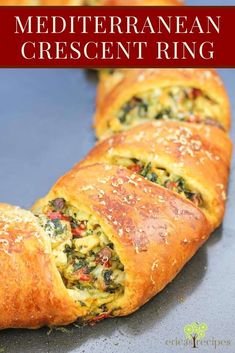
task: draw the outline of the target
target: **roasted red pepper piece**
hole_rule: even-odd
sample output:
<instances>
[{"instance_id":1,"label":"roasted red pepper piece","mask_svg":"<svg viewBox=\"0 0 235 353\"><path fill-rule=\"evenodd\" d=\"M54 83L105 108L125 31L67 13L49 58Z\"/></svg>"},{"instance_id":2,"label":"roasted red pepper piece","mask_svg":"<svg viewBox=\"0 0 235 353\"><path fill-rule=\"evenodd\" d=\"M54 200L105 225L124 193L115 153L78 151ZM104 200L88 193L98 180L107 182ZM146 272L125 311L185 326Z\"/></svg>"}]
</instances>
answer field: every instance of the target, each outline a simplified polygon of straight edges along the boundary
<instances>
[{"instance_id":1,"label":"roasted red pepper piece","mask_svg":"<svg viewBox=\"0 0 235 353\"><path fill-rule=\"evenodd\" d=\"M193 99L195 99L200 96L202 95L202 91L201 90L197 88L193 88L192 91L192 95Z\"/></svg>"},{"instance_id":2,"label":"roasted red pepper piece","mask_svg":"<svg viewBox=\"0 0 235 353\"><path fill-rule=\"evenodd\" d=\"M48 212L47 214L48 218L50 218L52 220L58 219L68 221L70 221L70 217L62 214L58 211L53 211L55 212Z\"/></svg>"},{"instance_id":3,"label":"roasted red pepper piece","mask_svg":"<svg viewBox=\"0 0 235 353\"><path fill-rule=\"evenodd\" d=\"M101 314L97 316L90 321L92 325L93 322L93 324L101 320L109 317L109 314L105 313L103 314Z\"/></svg>"},{"instance_id":4,"label":"roasted red pepper piece","mask_svg":"<svg viewBox=\"0 0 235 353\"><path fill-rule=\"evenodd\" d=\"M87 227L83 224L80 224L80 225L74 228L72 226L72 231L71 229L73 237L80 237L82 236L84 231L86 228Z\"/></svg>"},{"instance_id":5,"label":"roasted red pepper piece","mask_svg":"<svg viewBox=\"0 0 235 353\"><path fill-rule=\"evenodd\" d=\"M78 227L74 228L72 228L72 233L73 237L77 238L75 237L81 237L84 230Z\"/></svg>"},{"instance_id":6,"label":"roasted red pepper piece","mask_svg":"<svg viewBox=\"0 0 235 353\"><path fill-rule=\"evenodd\" d=\"M77 270L75 273L75 274L78 279L78 280L88 282L92 280L92 276L90 274L86 273L86 268L84 268Z\"/></svg>"},{"instance_id":7,"label":"roasted red pepper piece","mask_svg":"<svg viewBox=\"0 0 235 353\"><path fill-rule=\"evenodd\" d=\"M178 186L177 182L171 181L169 181L165 184L166 188L167 188L171 190L172 190L178 187Z\"/></svg>"},{"instance_id":8,"label":"roasted red pepper piece","mask_svg":"<svg viewBox=\"0 0 235 353\"><path fill-rule=\"evenodd\" d=\"M136 164L136 165L129 166L128 169L132 171L132 172L139 173L141 171L142 167Z\"/></svg>"}]
</instances>

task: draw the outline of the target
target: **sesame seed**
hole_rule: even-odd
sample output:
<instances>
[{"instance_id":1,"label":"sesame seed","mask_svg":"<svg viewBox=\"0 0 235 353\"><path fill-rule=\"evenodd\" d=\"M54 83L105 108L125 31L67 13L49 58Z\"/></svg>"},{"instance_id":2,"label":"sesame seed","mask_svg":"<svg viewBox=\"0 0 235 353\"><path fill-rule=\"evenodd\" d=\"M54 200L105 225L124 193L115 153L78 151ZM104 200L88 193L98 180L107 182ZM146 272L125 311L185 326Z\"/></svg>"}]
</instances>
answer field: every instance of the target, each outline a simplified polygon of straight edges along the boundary
<instances>
[{"instance_id":1,"label":"sesame seed","mask_svg":"<svg viewBox=\"0 0 235 353\"><path fill-rule=\"evenodd\" d=\"M121 229L118 230L118 235L121 236L123 235L123 230Z\"/></svg>"}]
</instances>

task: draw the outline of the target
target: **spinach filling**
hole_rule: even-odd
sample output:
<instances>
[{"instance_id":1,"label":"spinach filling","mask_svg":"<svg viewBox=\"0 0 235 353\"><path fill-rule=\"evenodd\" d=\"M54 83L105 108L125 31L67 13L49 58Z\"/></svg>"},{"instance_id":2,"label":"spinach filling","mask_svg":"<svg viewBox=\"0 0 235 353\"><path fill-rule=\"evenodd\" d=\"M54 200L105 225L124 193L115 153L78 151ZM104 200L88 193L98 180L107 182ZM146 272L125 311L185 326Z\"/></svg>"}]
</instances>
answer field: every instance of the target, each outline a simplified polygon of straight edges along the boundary
<instances>
[{"instance_id":1,"label":"spinach filling","mask_svg":"<svg viewBox=\"0 0 235 353\"><path fill-rule=\"evenodd\" d=\"M189 190L191 189L187 185L185 179L181 177L174 174L169 173L166 169L157 167L152 167L152 163L144 164L140 161L136 159L131 159L129 165L127 165L127 168L140 175L152 182L156 183L181 195L193 202L197 207L203 207L203 199L200 193Z\"/></svg>"},{"instance_id":2,"label":"spinach filling","mask_svg":"<svg viewBox=\"0 0 235 353\"><path fill-rule=\"evenodd\" d=\"M220 128L223 128L220 123L213 118L214 117L219 115L219 105L201 90L196 88L180 87L167 87L165 88L149 91L140 95L135 96L122 106L117 116L120 123L127 126L146 120L177 120L195 123L203 123L216 126Z\"/></svg>"},{"instance_id":3,"label":"spinach filling","mask_svg":"<svg viewBox=\"0 0 235 353\"><path fill-rule=\"evenodd\" d=\"M44 208L42 214L38 215L39 224L42 226L50 238L52 249L56 264L64 283L70 294L78 304L88 307L89 316L98 318L101 315L105 315L110 313L110 305L115 299L124 293L124 281L125 279L124 268L115 250L114 244L110 242L101 227L93 217L85 213L80 211L69 204L62 198L56 198L48 203Z\"/></svg>"}]
</instances>

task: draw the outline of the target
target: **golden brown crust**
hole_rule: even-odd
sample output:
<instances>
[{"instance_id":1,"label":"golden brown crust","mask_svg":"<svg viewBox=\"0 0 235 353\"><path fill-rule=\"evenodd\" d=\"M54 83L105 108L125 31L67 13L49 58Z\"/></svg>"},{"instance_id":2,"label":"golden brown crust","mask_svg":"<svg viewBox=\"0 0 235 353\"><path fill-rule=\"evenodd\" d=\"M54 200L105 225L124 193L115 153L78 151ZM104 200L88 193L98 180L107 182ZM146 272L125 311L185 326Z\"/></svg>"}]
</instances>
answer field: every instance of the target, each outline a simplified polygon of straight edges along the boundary
<instances>
[{"instance_id":1,"label":"golden brown crust","mask_svg":"<svg viewBox=\"0 0 235 353\"><path fill-rule=\"evenodd\" d=\"M222 81L214 69L142 69L129 70L122 80L109 91L102 103L97 106L97 110L95 116L95 123L96 133L98 138L104 138L113 133L109 130L108 123L115 119L120 108L129 100L134 96L152 89L173 86L179 86L194 87L200 89L208 95L220 105L220 115L217 117L212 117L216 119L228 130L230 126L230 106L228 97ZM122 131L123 127L120 122L119 129Z\"/></svg>"},{"instance_id":2,"label":"golden brown crust","mask_svg":"<svg viewBox=\"0 0 235 353\"><path fill-rule=\"evenodd\" d=\"M184 2L180 0L103 0L100 5L105 6L180 6L184 5Z\"/></svg>"},{"instance_id":3,"label":"golden brown crust","mask_svg":"<svg viewBox=\"0 0 235 353\"><path fill-rule=\"evenodd\" d=\"M95 216L106 234L114 244L121 261L124 265L126 274L125 293L115 304L113 315L126 315L136 310L169 283L184 265L188 261L207 238L211 228L202 212L191 203L155 184L151 184L143 178L133 174L125 168L100 164L80 168L76 167L64 176L60 178L46 197L34 205L33 210L37 212L50 200L57 197L62 197L75 207L90 213Z\"/></svg>"},{"instance_id":4,"label":"golden brown crust","mask_svg":"<svg viewBox=\"0 0 235 353\"><path fill-rule=\"evenodd\" d=\"M9 328L37 328L46 325L52 326L57 325L64 325L73 322L82 312L77 306L69 295L56 268L50 249L50 244L46 236L38 225L36 219L32 213L10 205L0 204L0 254L1 272L2 270L0 285L0 329Z\"/></svg>"},{"instance_id":5,"label":"golden brown crust","mask_svg":"<svg viewBox=\"0 0 235 353\"><path fill-rule=\"evenodd\" d=\"M92 164L97 162L114 163L117 157L134 158L141 160L147 163L151 162L157 166L165 168L169 171L184 178L191 187L201 193L207 204L203 210L211 222L213 227L217 227L221 222L223 218L225 205L225 200L231 156L232 145L230 140L226 133L216 127L172 121L161 121L157 122L150 122L143 124L103 141L95 146L81 164Z\"/></svg>"},{"instance_id":6,"label":"golden brown crust","mask_svg":"<svg viewBox=\"0 0 235 353\"><path fill-rule=\"evenodd\" d=\"M40 0L2 0L0 4L0 6L25 6L40 5Z\"/></svg>"},{"instance_id":7,"label":"golden brown crust","mask_svg":"<svg viewBox=\"0 0 235 353\"><path fill-rule=\"evenodd\" d=\"M114 69L112 73L110 73L110 70L102 69L101 69L98 74L99 75L99 79L97 87L96 98L96 109L100 109L99 108L106 99L106 97L111 90L121 81L128 72L128 70L136 70L134 69Z\"/></svg>"},{"instance_id":8,"label":"golden brown crust","mask_svg":"<svg viewBox=\"0 0 235 353\"><path fill-rule=\"evenodd\" d=\"M40 0L40 5L43 6L79 6L83 5L83 0Z\"/></svg>"},{"instance_id":9,"label":"golden brown crust","mask_svg":"<svg viewBox=\"0 0 235 353\"><path fill-rule=\"evenodd\" d=\"M100 2L99 6L178 6L183 5L183 1L179 0L123 0L105 0ZM27 6L31 5L52 6L78 6L85 5L85 0L2 0L0 6Z\"/></svg>"}]
</instances>

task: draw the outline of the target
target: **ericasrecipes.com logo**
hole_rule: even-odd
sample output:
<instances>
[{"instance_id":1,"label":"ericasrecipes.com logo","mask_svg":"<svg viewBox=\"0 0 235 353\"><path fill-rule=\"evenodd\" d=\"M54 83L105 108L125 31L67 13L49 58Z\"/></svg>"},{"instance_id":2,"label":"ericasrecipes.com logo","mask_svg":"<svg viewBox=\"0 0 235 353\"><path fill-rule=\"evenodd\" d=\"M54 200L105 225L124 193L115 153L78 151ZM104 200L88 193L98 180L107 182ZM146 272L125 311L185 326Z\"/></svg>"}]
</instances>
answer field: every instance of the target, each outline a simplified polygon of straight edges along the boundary
<instances>
[{"instance_id":1,"label":"ericasrecipes.com logo","mask_svg":"<svg viewBox=\"0 0 235 353\"><path fill-rule=\"evenodd\" d=\"M184 327L184 332L186 339L192 339L192 343L193 343L192 347L195 348L197 348L197 341L200 340L205 337L205 334L208 328L208 326L204 323L198 324L200 323L194 322L190 324L188 324L185 326Z\"/></svg>"},{"instance_id":2,"label":"ericasrecipes.com logo","mask_svg":"<svg viewBox=\"0 0 235 353\"><path fill-rule=\"evenodd\" d=\"M213 347L214 349L221 348L225 348L231 346L231 342L232 343L230 339L223 339L206 337L206 332L207 334L208 327L206 323L202 323L194 322L184 326L183 331L185 339L181 338L177 338L165 341L165 345L174 347L179 346L194 348L205 347Z\"/></svg>"}]
</instances>

